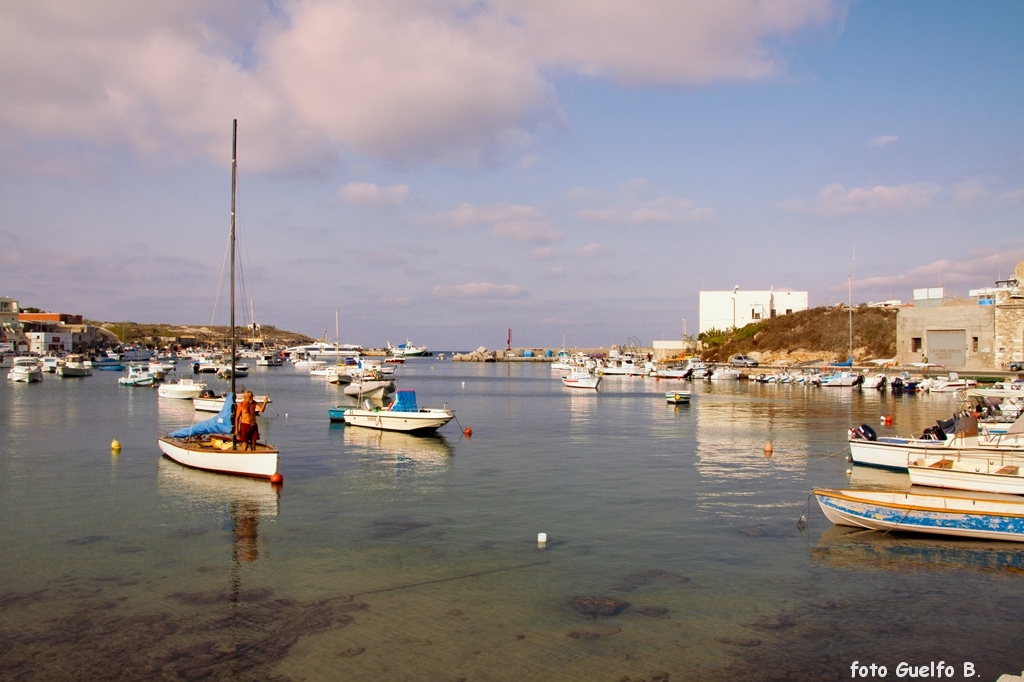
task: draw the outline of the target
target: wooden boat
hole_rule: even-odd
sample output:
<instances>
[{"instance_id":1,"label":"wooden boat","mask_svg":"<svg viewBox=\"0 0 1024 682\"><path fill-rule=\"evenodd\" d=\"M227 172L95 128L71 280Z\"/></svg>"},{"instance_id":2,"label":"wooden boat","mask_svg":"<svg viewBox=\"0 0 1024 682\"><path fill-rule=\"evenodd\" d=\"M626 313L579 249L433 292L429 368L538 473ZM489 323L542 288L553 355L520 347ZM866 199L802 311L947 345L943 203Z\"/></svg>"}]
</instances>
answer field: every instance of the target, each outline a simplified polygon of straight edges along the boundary
<instances>
[{"instance_id":1,"label":"wooden boat","mask_svg":"<svg viewBox=\"0 0 1024 682\"><path fill-rule=\"evenodd\" d=\"M278 472L279 449L264 442L257 443L254 450L249 450L235 440L233 419L235 403L235 372L230 372L230 392L225 395L223 408L214 417L158 438L159 447L165 456L184 466L216 472L266 478L277 484L283 480ZM235 199L237 180L237 158L236 154L237 120L233 124L230 243L230 315L231 347L228 367L236 367L235 282L235 255L236 251L235 210ZM205 386L199 383L199 390L189 398L195 398Z\"/></svg>"},{"instance_id":2,"label":"wooden boat","mask_svg":"<svg viewBox=\"0 0 1024 682\"><path fill-rule=\"evenodd\" d=\"M914 485L1003 494L1024 495L1024 476L1020 473L1024 465L1024 457L1003 456L999 457L949 457L945 452L937 456L926 457L910 462L908 468L910 481Z\"/></svg>"},{"instance_id":3,"label":"wooden boat","mask_svg":"<svg viewBox=\"0 0 1024 682\"><path fill-rule=\"evenodd\" d=\"M888 532L895 531L924 533L993 540L1024 542L1024 499L988 497L983 498L940 493L925 494L909 492L859 490L836 490L815 488L813 492L825 516L834 524L865 528Z\"/></svg>"},{"instance_id":4,"label":"wooden boat","mask_svg":"<svg viewBox=\"0 0 1024 682\"><path fill-rule=\"evenodd\" d=\"M691 396L690 391L670 391L665 393L666 402L669 404L689 404Z\"/></svg>"},{"instance_id":5,"label":"wooden boat","mask_svg":"<svg viewBox=\"0 0 1024 682\"><path fill-rule=\"evenodd\" d=\"M575 389L581 389L598 390L600 384L602 380L602 376L586 368L576 368L570 374L562 376L562 382L564 386Z\"/></svg>"},{"instance_id":6,"label":"wooden boat","mask_svg":"<svg viewBox=\"0 0 1024 682\"><path fill-rule=\"evenodd\" d=\"M450 422L455 416L455 412L446 404L441 408L418 408L414 391L406 389L397 392L395 402L388 408L371 408L366 404L362 408L345 410L343 418L346 425L366 427L380 430L422 434L433 432Z\"/></svg>"}]
</instances>

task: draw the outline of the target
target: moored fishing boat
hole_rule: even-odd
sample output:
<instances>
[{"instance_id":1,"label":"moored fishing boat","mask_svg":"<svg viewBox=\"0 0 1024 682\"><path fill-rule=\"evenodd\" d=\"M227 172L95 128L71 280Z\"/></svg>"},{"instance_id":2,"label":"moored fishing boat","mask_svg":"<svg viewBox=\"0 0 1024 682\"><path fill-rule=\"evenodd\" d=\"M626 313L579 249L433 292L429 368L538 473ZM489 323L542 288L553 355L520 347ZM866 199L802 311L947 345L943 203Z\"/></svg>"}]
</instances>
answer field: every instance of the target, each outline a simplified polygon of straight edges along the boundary
<instances>
[{"instance_id":1,"label":"moored fishing boat","mask_svg":"<svg viewBox=\"0 0 1024 682\"><path fill-rule=\"evenodd\" d=\"M132 386L152 386L156 384L157 380L155 374L149 371L147 367L139 365L129 364L127 373L118 379L119 385Z\"/></svg>"},{"instance_id":2,"label":"moored fishing boat","mask_svg":"<svg viewBox=\"0 0 1024 682\"><path fill-rule=\"evenodd\" d=\"M1024 542L1024 499L988 497L983 498L940 493L925 494L908 492L857 490L835 490L814 488L813 493L825 515L832 523L887 532L901 531L1018 542Z\"/></svg>"},{"instance_id":3,"label":"moored fishing boat","mask_svg":"<svg viewBox=\"0 0 1024 682\"><path fill-rule=\"evenodd\" d=\"M345 424L388 431L396 431L408 433L430 433L444 426L454 418L455 412L446 404L441 408L418 408L414 390L405 389L397 392L395 401L390 407L369 409L369 406L349 409L344 412L343 417Z\"/></svg>"},{"instance_id":4,"label":"moored fishing boat","mask_svg":"<svg viewBox=\"0 0 1024 682\"><path fill-rule=\"evenodd\" d=\"M569 374L562 376L562 382L564 386L575 389L581 389L598 390L600 384L602 380L602 376L589 369L583 368L576 368Z\"/></svg>"},{"instance_id":5,"label":"moored fishing boat","mask_svg":"<svg viewBox=\"0 0 1024 682\"><path fill-rule=\"evenodd\" d=\"M80 354L69 354L65 360L64 364L60 365L57 370L57 374L63 378L80 377L92 376L92 368L85 365L85 357Z\"/></svg>"}]
</instances>

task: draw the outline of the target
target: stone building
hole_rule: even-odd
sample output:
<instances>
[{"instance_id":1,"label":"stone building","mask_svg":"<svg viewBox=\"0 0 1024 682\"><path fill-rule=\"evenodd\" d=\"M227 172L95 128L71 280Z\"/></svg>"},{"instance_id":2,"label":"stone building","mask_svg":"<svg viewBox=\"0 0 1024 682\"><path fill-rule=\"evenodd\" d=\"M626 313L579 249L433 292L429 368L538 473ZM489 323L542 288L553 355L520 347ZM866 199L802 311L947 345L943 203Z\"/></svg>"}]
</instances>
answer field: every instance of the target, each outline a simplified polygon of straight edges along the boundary
<instances>
[{"instance_id":1,"label":"stone building","mask_svg":"<svg viewBox=\"0 0 1024 682\"><path fill-rule=\"evenodd\" d=\"M995 286L971 291L967 299L946 299L938 289L916 290L914 307L900 309L897 320L897 362L904 364L915 362L928 362L944 365L951 370L991 370L1006 369L1010 363L1024 361L1024 261L1017 265L1013 278L996 282Z\"/></svg>"}]
</instances>

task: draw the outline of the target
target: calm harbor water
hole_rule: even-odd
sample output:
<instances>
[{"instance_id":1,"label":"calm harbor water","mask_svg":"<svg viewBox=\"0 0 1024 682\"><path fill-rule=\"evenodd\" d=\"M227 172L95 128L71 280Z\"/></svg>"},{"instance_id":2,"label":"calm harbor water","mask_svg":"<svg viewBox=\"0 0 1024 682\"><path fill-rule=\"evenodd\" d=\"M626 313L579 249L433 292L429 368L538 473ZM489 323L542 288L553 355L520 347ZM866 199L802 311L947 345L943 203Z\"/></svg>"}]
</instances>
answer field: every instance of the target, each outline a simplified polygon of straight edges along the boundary
<instances>
[{"instance_id":1,"label":"calm harbor water","mask_svg":"<svg viewBox=\"0 0 1024 682\"><path fill-rule=\"evenodd\" d=\"M0 576L0 679L9 680L87 679L686 680L847 680L853 663L886 665L888 679L897 679L897 666L944 662L963 680L965 662L985 681L1024 667L1020 614L1024 604L1024 547L860 532L831 526L808 495L813 486L907 486L906 476L857 468L847 475L846 428L866 421L882 433L917 433L954 409L951 394L898 397L865 391L740 383L694 384L690 406L666 406L663 393L680 382L607 377L597 395L564 389L546 364L470 364L424 358L399 368L398 385L416 390L421 406L452 404L459 419L427 439L329 424L327 407L347 402L339 389L290 368L259 368L242 383L274 400L264 431L281 449L283 486L186 470L160 457L156 436L192 421L191 403L160 399L154 390L118 386L116 372L97 372L89 378L0 385ZM582 596L629 602L616 616L592 616L576 611ZM548 549L536 547L539 532L548 533ZM895 417L891 429L880 425L881 414Z\"/></svg>"}]
</instances>

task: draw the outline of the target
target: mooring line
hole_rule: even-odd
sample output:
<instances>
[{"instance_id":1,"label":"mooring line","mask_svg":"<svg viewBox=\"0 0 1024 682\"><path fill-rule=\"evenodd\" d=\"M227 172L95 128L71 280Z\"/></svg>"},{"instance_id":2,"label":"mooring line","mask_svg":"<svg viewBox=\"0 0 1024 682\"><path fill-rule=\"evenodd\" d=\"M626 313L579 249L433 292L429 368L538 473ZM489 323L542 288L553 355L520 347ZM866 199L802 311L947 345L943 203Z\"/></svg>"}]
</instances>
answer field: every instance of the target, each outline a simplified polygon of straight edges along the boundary
<instances>
[{"instance_id":1,"label":"mooring line","mask_svg":"<svg viewBox=\"0 0 1024 682\"><path fill-rule=\"evenodd\" d=\"M453 581L477 577L496 573L509 571L533 567L550 563L549 559L536 562L508 567L492 569L483 571L415 583L383 588L350 594L343 597L337 597L332 599L348 598L349 599L374 594L400 590Z\"/></svg>"}]
</instances>

